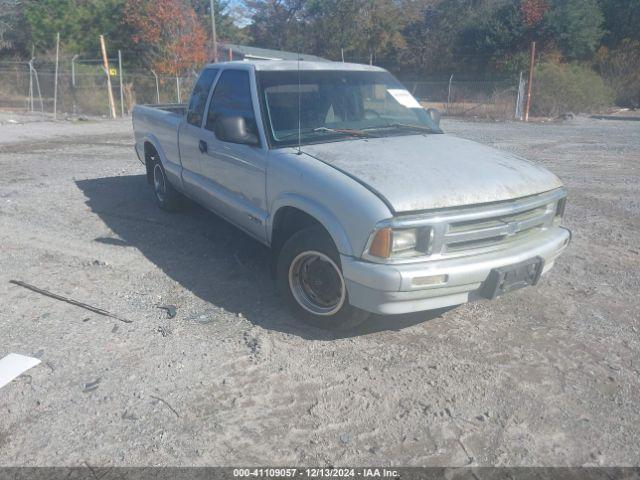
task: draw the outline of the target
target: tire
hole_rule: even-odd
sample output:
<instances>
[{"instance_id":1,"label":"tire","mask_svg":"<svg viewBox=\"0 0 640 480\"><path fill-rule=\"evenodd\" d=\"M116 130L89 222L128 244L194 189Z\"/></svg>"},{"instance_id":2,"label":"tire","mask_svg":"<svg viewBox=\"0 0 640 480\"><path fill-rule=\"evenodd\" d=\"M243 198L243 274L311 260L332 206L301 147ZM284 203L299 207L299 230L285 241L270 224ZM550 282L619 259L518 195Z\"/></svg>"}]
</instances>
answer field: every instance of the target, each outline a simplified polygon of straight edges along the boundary
<instances>
[{"instance_id":1,"label":"tire","mask_svg":"<svg viewBox=\"0 0 640 480\"><path fill-rule=\"evenodd\" d=\"M322 227L310 227L294 234L285 242L277 258L276 273L276 281L279 291L283 296L295 317L313 326L326 329L345 330L351 329L365 321L369 313L350 305L345 281L343 276L338 252L332 240Z\"/></svg>"},{"instance_id":2,"label":"tire","mask_svg":"<svg viewBox=\"0 0 640 480\"><path fill-rule=\"evenodd\" d=\"M161 209L170 212L174 212L180 209L182 205L182 195L172 186L167 177L165 170L160 161L154 159L152 166L152 186L156 203Z\"/></svg>"}]
</instances>

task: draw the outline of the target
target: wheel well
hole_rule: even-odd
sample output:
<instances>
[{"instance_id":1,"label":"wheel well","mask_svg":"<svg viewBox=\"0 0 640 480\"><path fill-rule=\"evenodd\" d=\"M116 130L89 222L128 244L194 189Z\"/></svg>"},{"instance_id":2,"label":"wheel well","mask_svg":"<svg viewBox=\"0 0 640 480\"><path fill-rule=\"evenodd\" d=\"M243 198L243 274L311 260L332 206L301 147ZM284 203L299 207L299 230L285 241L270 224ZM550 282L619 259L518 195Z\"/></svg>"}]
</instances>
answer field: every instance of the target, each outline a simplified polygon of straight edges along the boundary
<instances>
[{"instance_id":1,"label":"wheel well","mask_svg":"<svg viewBox=\"0 0 640 480\"><path fill-rule=\"evenodd\" d=\"M274 220L271 241L271 247L275 253L278 253L286 241L295 233L303 229L314 226L319 226L326 230L320 222L312 216L301 210L294 207L282 207L277 211Z\"/></svg>"},{"instance_id":2,"label":"wheel well","mask_svg":"<svg viewBox=\"0 0 640 480\"><path fill-rule=\"evenodd\" d=\"M145 142L144 147L144 155L146 171L147 180L149 184L153 184L153 161L159 158L156 148L149 142Z\"/></svg>"}]
</instances>

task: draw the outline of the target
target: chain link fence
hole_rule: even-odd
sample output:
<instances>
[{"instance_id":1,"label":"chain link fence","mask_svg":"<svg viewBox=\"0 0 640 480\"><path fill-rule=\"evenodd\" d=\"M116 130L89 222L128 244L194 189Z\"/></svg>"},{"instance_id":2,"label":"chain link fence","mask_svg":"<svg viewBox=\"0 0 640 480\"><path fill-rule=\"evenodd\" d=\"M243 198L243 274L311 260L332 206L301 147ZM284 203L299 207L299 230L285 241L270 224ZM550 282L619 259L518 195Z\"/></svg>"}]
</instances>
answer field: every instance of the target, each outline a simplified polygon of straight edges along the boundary
<instances>
[{"instance_id":1,"label":"chain link fence","mask_svg":"<svg viewBox=\"0 0 640 480\"><path fill-rule=\"evenodd\" d=\"M57 79L57 101L54 102L56 78L54 62L0 62L0 109L29 112L47 117L52 115L55 109L59 115L110 116L107 76L101 59L81 59L75 57L59 64ZM521 77L486 80L465 80L452 76L447 79L423 81L404 81L405 85L424 106L437 108L445 115L505 119L521 119L524 96L524 83ZM158 75L152 70L119 70L118 58L110 60L110 79L117 115L129 115L135 104L176 103L186 103L197 76L195 71L181 77Z\"/></svg>"},{"instance_id":2,"label":"chain link fence","mask_svg":"<svg viewBox=\"0 0 640 480\"><path fill-rule=\"evenodd\" d=\"M57 77L57 98L55 94L56 88L56 75L55 64L48 62L0 62L0 109L29 112L47 117L54 114L54 110L60 115L110 116L107 75L100 59L85 59L59 65ZM179 103L186 102L197 76L196 71L181 77L158 75L150 70L119 71L117 58L110 61L110 77L117 115L129 115L135 104L146 103Z\"/></svg>"},{"instance_id":3,"label":"chain link fence","mask_svg":"<svg viewBox=\"0 0 640 480\"><path fill-rule=\"evenodd\" d=\"M524 95L524 83L522 76L488 80L478 80L456 79L453 75L445 80L421 81L405 81L404 84L413 95L420 100L421 104L428 108L438 108L444 115L504 119L522 119Z\"/></svg>"}]
</instances>

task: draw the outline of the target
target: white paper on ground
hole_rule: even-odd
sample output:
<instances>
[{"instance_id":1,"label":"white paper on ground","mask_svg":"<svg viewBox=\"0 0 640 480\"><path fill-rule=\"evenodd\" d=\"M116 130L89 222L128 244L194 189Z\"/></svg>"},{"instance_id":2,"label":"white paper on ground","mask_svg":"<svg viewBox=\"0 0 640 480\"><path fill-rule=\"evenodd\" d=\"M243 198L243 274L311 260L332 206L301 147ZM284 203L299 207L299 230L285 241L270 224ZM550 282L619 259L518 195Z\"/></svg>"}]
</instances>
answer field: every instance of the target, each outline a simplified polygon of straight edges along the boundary
<instances>
[{"instance_id":1,"label":"white paper on ground","mask_svg":"<svg viewBox=\"0 0 640 480\"><path fill-rule=\"evenodd\" d=\"M21 374L27 370L41 363L39 359L13 353L11 353L0 360L0 388L3 387Z\"/></svg>"},{"instance_id":2,"label":"white paper on ground","mask_svg":"<svg viewBox=\"0 0 640 480\"><path fill-rule=\"evenodd\" d=\"M422 108L418 102L407 90L403 89L387 89L388 93L393 96L396 101L402 105L408 108Z\"/></svg>"}]
</instances>

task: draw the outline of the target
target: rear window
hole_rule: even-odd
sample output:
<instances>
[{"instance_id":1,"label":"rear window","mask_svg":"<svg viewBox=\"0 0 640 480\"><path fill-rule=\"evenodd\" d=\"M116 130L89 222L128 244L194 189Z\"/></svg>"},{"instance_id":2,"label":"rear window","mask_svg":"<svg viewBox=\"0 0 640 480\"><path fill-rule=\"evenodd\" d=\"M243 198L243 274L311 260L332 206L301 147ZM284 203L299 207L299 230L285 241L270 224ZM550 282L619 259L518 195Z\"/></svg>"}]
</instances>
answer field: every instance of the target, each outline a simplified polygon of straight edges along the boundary
<instances>
[{"instance_id":1,"label":"rear window","mask_svg":"<svg viewBox=\"0 0 640 480\"><path fill-rule=\"evenodd\" d=\"M189 102L187 114L187 122L192 125L199 127L201 127L208 96L212 85L218 71L217 69L207 69L202 72L195 86Z\"/></svg>"}]
</instances>

